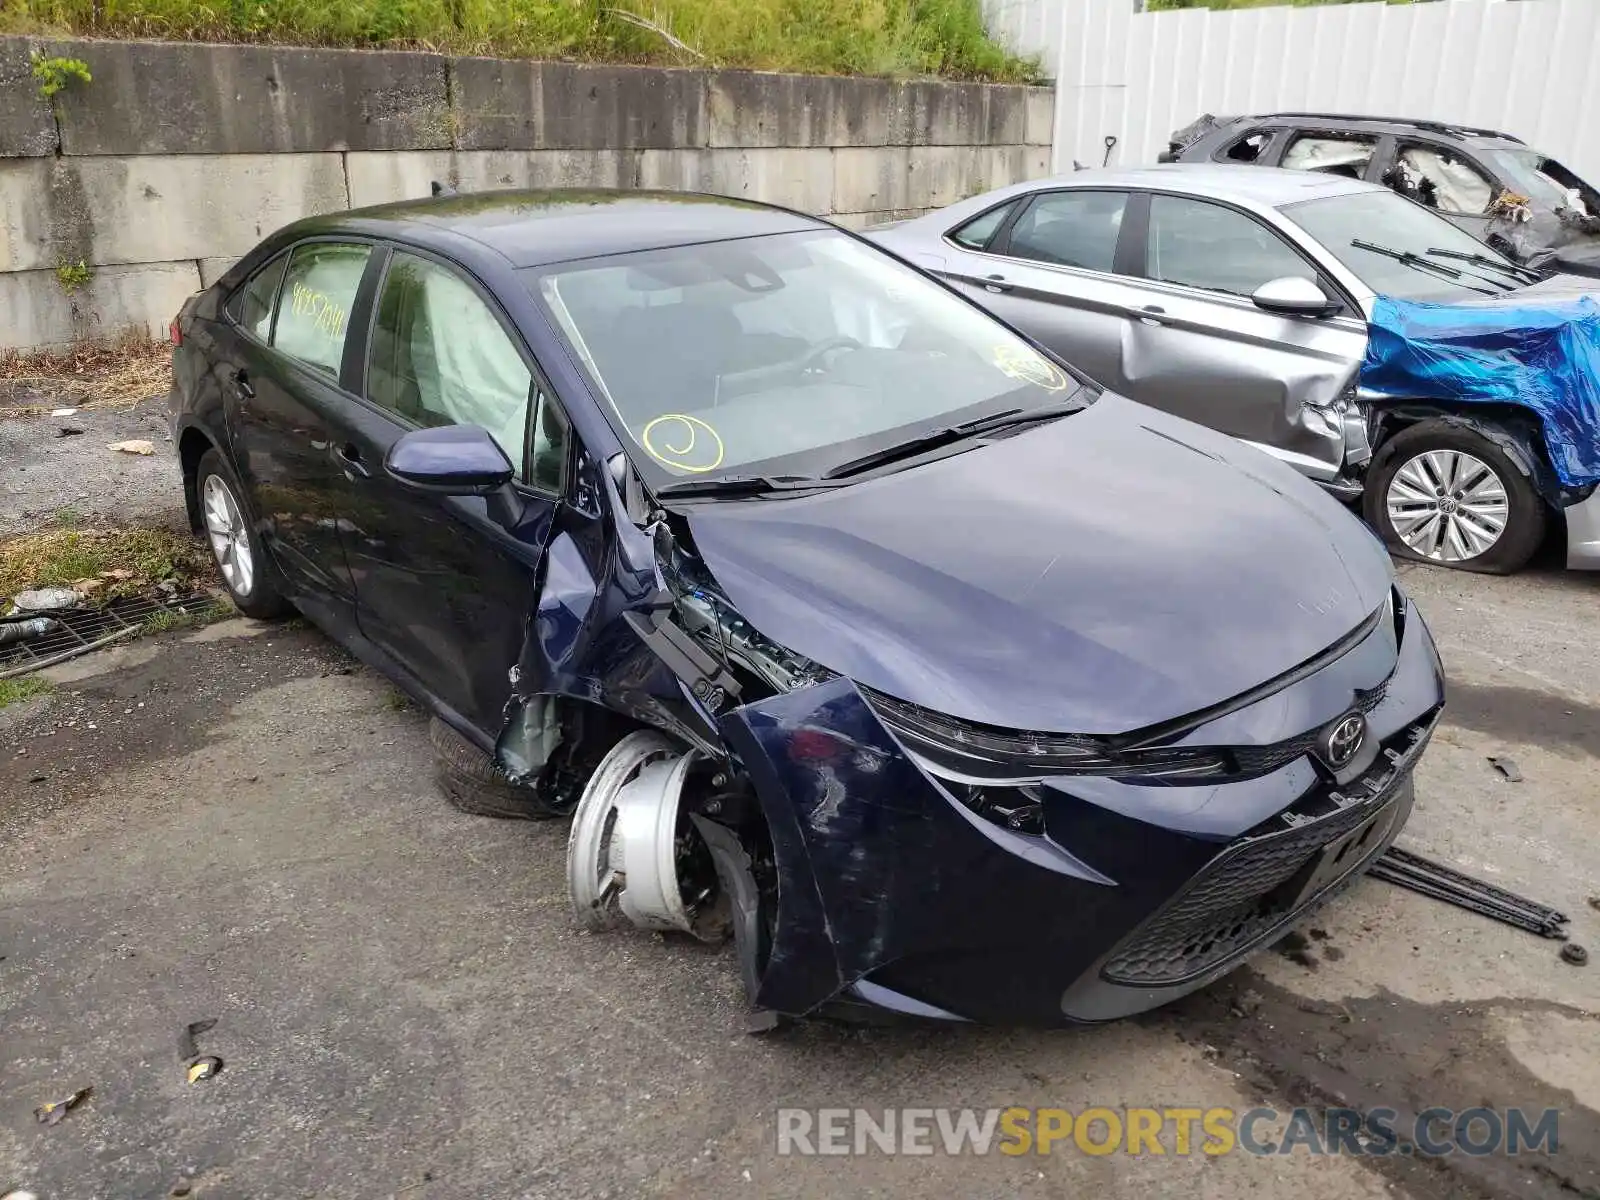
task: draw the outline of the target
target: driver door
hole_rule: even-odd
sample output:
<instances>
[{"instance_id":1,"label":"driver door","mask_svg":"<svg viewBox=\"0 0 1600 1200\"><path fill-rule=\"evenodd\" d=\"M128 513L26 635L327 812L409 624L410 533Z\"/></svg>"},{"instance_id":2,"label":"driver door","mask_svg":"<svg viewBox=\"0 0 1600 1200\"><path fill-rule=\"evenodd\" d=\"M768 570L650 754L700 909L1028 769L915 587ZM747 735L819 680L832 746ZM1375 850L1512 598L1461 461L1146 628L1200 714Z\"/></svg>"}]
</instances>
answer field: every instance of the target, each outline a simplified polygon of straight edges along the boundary
<instances>
[{"instance_id":1,"label":"driver door","mask_svg":"<svg viewBox=\"0 0 1600 1200\"><path fill-rule=\"evenodd\" d=\"M389 255L377 293L361 401L354 404L340 451L355 499L342 532L355 589L360 632L443 704L490 737L499 729L511 687L508 671L519 659L536 604L540 566L566 485L572 440L569 426L513 327L485 292L451 265L397 248ZM450 424L476 424L490 431L517 471L515 488L523 506L520 519L508 524L496 519L484 497L431 495L411 489L390 478L382 467L391 445L411 429Z\"/></svg>"},{"instance_id":2,"label":"driver door","mask_svg":"<svg viewBox=\"0 0 1600 1200\"><path fill-rule=\"evenodd\" d=\"M1343 435L1339 424L1315 410L1333 404L1352 379L1365 353L1366 328L1355 316L1343 313L1321 318L1278 315L1255 307L1250 295L1268 281L1291 276L1313 279L1330 298L1340 294L1299 251L1249 213L1191 197L1154 194L1139 199L1148 203L1144 260L1146 298L1131 333L1124 363L1132 398L1256 444L1317 478L1331 478L1343 463Z\"/></svg>"}]
</instances>

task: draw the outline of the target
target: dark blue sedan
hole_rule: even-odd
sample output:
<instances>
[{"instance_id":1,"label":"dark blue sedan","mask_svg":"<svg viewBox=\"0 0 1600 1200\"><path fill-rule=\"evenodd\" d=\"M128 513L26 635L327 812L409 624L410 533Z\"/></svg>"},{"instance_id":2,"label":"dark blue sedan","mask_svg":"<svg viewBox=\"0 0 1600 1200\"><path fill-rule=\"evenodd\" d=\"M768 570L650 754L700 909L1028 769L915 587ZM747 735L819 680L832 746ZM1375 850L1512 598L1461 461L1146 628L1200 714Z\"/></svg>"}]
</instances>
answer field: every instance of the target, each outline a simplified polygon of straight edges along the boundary
<instances>
[{"instance_id":1,"label":"dark blue sedan","mask_svg":"<svg viewBox=\"0 0 1600 1200\"><path fill-rule=\"evenodd\" d=\"M1397 588L1384 549L1356 519L1292 470L1224 436L1101 391L979 308L888 253L819 220L748 202L682 194L554 192L447 197L307 220L274 234L186 307L174 323L175 419L189 510L240 610L263 618L295 608L428 706L446 794L472 812L572 818L567 877L577 919L732 939L759 1019L826 1012L1036 1023L1101 1020L1157 1006L1217 978L1371 863L1410 815L1413 771L1443 704L1440 666L1427 629Z\"/></svg>"}]
</instances>

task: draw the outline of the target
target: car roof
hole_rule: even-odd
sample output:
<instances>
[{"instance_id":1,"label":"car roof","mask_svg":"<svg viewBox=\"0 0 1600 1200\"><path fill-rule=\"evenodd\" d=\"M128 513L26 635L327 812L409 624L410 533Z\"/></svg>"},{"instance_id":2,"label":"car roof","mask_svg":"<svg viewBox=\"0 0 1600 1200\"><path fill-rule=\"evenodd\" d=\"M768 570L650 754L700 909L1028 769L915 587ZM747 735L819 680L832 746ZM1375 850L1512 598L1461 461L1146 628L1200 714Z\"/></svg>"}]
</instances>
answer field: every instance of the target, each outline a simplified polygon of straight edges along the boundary
<instances>
[{"instance_id":1,"label":"car roof","mask_svg":"<svg viewBox=\"0 0 1600 1200\"><path fill-rule=\"evenodd\" d=\"M529 267L606 255L829 227L826 222L766 204L700 193L612 189L496 190L399 202L348 211L299 223L296 236L342 232L388 235L426 245L437 232L466 237L504 256L515 267Z\"/></svg>"},{"instance_id":2,"label":"car roof","mask_svg":"<svg viewBox=\"0 0 1600 1200\"><path fill-rule=\"evenodd\" d=\"M1237 126L1290 124L1303 128L1325 128L1377 134L1422 135L1475 147L1525 148L1525 143L1513 135L1494 130L1435 120L1309 112L1280 112L1249 115L1233 119ZM1225 118L1220 124L1228 125Z\"/></svg>"},{"instance_id":3,"label":"car roof","mask_svg":"<svg viewBox=\"0 0 1600 1200\"><path fill-rule=\"evenodd\" d=\"M1176 191L1251 206L1278 207L1304 200L1361 192L1386 191L1382 186L1333 174L1251 166L1247 164L1177 163L1134 168L1092 169L1029 184L1027 191L1047 186L1095 186Z\"/></svg>"}]
</instances>

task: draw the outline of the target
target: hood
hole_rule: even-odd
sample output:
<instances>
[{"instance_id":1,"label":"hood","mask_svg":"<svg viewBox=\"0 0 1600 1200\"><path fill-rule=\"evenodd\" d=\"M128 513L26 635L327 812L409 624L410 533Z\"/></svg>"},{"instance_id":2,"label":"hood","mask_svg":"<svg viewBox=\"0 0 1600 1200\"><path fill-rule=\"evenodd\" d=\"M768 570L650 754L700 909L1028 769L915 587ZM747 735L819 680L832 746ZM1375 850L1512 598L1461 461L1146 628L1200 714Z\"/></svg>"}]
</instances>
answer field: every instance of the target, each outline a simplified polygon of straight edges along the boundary
<instances>
[{"instance_id":1,"label":"hood","mask_svg":"<svg viewBox=\"0 0 1600 1200\"><path fill-rule=\"evenodd\" d=\"M1377 539L1330 497L1277 461L1217 433L1108 394L1083 412L920 467L809 496L702 503L685 510L697 547L730 602L765 636L862 684L959 718L1016 729L1109 734L1144 728L1229 699L1308 660L1346 635L1384 601L1393 571Z\"/></svg>"}]
</instances>

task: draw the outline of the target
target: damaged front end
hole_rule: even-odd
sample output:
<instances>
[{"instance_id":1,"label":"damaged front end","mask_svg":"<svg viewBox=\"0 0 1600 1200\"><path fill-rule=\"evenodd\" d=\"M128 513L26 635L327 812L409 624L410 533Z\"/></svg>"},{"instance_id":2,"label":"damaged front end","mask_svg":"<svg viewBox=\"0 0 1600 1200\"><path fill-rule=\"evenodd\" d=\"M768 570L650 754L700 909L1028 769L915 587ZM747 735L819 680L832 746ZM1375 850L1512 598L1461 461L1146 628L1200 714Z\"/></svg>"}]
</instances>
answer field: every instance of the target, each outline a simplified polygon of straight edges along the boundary
<instances>
[{"instance_id":1,"label":"damaged front end","mask_svg":"<svg viewBox=\"0 0 1600 1200\"><path fill-rule=\"evenodd\" d=\"M1411 772L1443 700L1437 659L1426 629L1395 593L1353 631L1277 678L1185 717L1112 735L1084 736L1005 729L949 716L862 683L853 661L840 674L764 635L729 596L748 596L748 578L718 582L729 542L708 556L695 537L742 523L718 511L719 526L620 497L611 538L556 535L498 753L501 767L535 783L574 818L567 859L569 894L578 923L591 930L624 925L734 943L748 1000L765 1021L822 1013L1042 1024L1107 1019L1162 1004L1222 974L1371 862L1408 816ZM1327 743L1334 726L1359 717L1360 749L1335 765ZM889 662L896 650L859 630L858 651ZM747 546L785 541L747 524ZM856 588L876 595L873 579L855 576Z\"/></svg>"}]
</instances>

